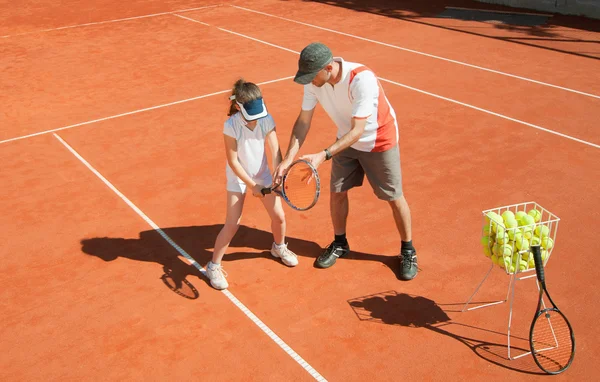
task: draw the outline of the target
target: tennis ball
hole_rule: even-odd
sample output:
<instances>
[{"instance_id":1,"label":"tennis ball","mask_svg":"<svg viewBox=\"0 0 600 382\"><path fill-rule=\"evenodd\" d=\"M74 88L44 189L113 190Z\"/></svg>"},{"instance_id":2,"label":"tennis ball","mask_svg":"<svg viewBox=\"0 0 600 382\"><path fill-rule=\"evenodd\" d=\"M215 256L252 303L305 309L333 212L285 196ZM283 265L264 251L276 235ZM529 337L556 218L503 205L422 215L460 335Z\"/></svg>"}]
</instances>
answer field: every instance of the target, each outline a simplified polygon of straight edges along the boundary
<instances>
[{"instance_id":1,"label":"tennis ball","mask_svg":"<svg viewBox=\"0 0 600 382\"><path fill-rule=\"evenodd\" d=\"M508 210L506 211L504 211L501 215L504 221L505 222L509 220L515 220L515 216L513 212Z\"/></svg>"},{"instance_id":2,"label":"tennis ball","mask_svg":"<svg viewBox=\"0 0 600 382\"><path fill-rule=\"evenodd\" d=\"M528 214L524 211L517 211L515 215L515 219L519 222L521 221L523 216L527 215Z\"/></svg>"},{"instance_id":3,"label":"tennis ball","mask_svg":"<svg viewBox=\"0 0 600 382\"><path fill-rule=\"evenodd\" d=\"M535 221L533 217L529 215L525 215L520 219L521 226L525 226L534 225L535 223Z\"/></svg>"},{"instance_id":4,"label":"tennis ball","mask_svg":"<svg viewBox=\"0 0 600 382\"><path fill-rule=\"evenodd\" d=\"M513 253L513 247L507 244L502 244L504 245L499 246L498 251L498 256L509 257L511 257Z\"/></svg>"},{"instance_id":5,"label":"tennis ball","mask_svg":"<svg viewBox=\"0 0 600 382\"><path fill-rule=\"evenodd\" d=\"M528 250L530 245L529 242L529 240L525 238L522 238L522 240L518 241L515 242L516 247L520 250Z\"/></svg>"},{"instance_id":6,"label":"tennis ball","mask_svg":"<svg viewBox=\"0 0 600 382\"><path fill-rule=\"evenodd\" d=\"M535 268L535 262L533 256L530 256L528 260L529 269L530 268Z\"/></svg>"},{"instance_id":7,"label":"tennis ball","mask_svg":"<svg viewBox=\"0 0 600 382\"><path fill-rule=\"evenodd\" d=\"M491 236L492 233L491 228L489 224L487 224L483 226L482 233L483 236Z\"/></svg>"},{"instance_id":8,"label":"tennis ball","mask_svg":"<svg viewBox=\"0 0 600 382\"><path fill-rule=\"evenodd\" d=\"M491 258L492 262L496 265L499 265L498 261L498 257L496 255L492 255Z\"/></svg>"},{"instance_id":9,"label":"tennis ball","mask_svg":"<svg viewBox=\"0 0 600 382\"><path fill-rule=\"evenodd\" d=\"M501 261L499 257L499 264L502 268L507 269L509 269L509 267L513 266L509 257L503 257Z\"/></svg>"},{"instance_id":10,"label":"tennis ball","mask_svg":"<svg viewBox=\"0 0 600 382\"><path fill-rule=\"evenodd\" d=\"M512 233L512 240L516 242L522 240L523 238L523 234L521 230L517 229L513 231L509 231L509 239Z\"/></svg>"},{"instance_id":11,"label":"tennis ball","mask_svg":"<svg viewBox=\"0 0 600 382\"><path fill-rule=\"evenodd\" d=\"M488 223L491 222L492 231L497 233L496 229L498 225L502 226L503 224L503 220L501 216L494 212L488 212L486 215Z\"/></svg>"},{"instance_id":12,"label":"tennis ball","mask_svg":"<svg viewBox=\"0 0 600 382\"><path fill-rule=\"evenodd\" d=\"M541 243L541 239L537 236L533 236L530 241L530 243L532 246L535 245L540 245Z\"/></svg>"},{"instance_id":13,"label":"tennis ball","mask_svg":"<svg viewBox=\"0 0 600 382\"><path fill-rule=\"evenodd\" d=\"M500 244L506 244L509 240L509 236L503 229L502 232L497 234L496 239L496 241ZM497 228L500 229L500 227Z\"/></svg>"},{"instance_id":14,"label":"tennis ball","mask_svg":"<svg viewBox=\"0 0 600 382\"><path fill-rule=\"evenodd\" d=\"M535 232L536 236L541 237L547 237L549 233L549 230L548 226L544 225L540 225L536 227L535 228Z\"/></svg>"},{"instance_id":15,"label":"tennis ball","mask_svg":"<svg viewBox=\"0 0 600 382\"><path fill-rule=\"evenodd\" d=\"M533 235L533 230L531 226L526 226L521 228L522 234L524 238L530 240Z\"/></svg>"},{"instance_id":16,"label":"tennis ball","mask_svg":"<svg viewBox=\"0 0 600 382\"><path fill-rule=\"evenodd\" d=\"M541 255L542 261L545 262L549 255L549 252L546 250L542 250Z\"/></svg>"},{"instance_id":17,"label":"tennis ball","mask_svg":"<svg viewBox=\"0 0 600 382\"><path fill-rule=\"evenodd\" d=\"M505 224L506 228L514 228L518 227L519 224L516 219L507 219L509 220L505 220Z\"/></svg>"},{"instance_id":18,"label":"tennis ball","mask_svg":"<svg viewBox=\"0 0 600 382\"><path fill-rule=\"evenodd\" d=\"M520 260L519 265L519 269L520 271L524 271L528 269L528 262L524 260Z\"/></svg>"},{"instance_id":19,"label":"tennis ball","mask_svg":"<svg viewBox=\"0 0 600 382\"><path fill-rule=\"evenodd\" d=\"M549 250L553 248L553 244L554 244L553 240L549 237L545 237L541 239L541 245L544 249Z\"/></svg>"},{"instance_id":20,"label":"tennis ball","mask_svg":"<svg viewBox=\"0 0 600 382\"><path fill-rule=\"evenodd\" d=\"M509 268L509 270L508 268L510 274L514 274L515 272L515 267L512 263Z\"/></svg>"},{"instance_id":21,"label":"tennis ball","mask_svg":"<svg viewBox=\"0 0 600 382\"><path fill-rule=\"evenodd\" d=\"M528 213L528 215L533 217L535 223L539 222L541 219L542 215L540 211L536 209L531 209Z\"/></svg>"}]
</instances>

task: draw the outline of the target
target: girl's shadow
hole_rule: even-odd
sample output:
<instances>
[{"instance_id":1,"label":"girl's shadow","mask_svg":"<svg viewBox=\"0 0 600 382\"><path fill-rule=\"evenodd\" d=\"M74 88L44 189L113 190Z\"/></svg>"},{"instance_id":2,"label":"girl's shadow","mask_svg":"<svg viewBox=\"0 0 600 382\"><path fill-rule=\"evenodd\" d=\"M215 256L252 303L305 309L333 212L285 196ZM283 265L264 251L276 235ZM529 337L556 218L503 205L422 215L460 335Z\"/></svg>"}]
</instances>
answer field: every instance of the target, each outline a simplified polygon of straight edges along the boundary
<instances>
[{"instance_id":1,"label":"girl's shadow","mask_svg":"<svg viewBox=\"0 0 600 382\"><path fill-rule=\"evenodd\" d=\"M187 298L198 298L198 293L186 277L195 276L206 282L208 281L196 267L183 260L180 253L155 230L148 230L140 233L139 238L135 239L100 237L81 240L82 252L97 257L107 262L122 258L146 262L152 262L162 265L164 273L161 277L162 281L174 291ZM223 225L214 225L162 228L161 231L202 266L206 265L212 256L214 242ZM243 260L264 257L278 261L269 254L273 238L272 233L241 225L230 245L224 261ZM324 249L314 242L291 237L286 238L291 249L300 256L316 259ZM357 252L350 252L348 259L360 260L379 261L389 266L394 272L398 269L395 256L386 256L369 254ZM250 252L239 250L241 248L253 248L262 252ZM232 252L232 248L239 251Z\"/></svg>"}]
</instances>

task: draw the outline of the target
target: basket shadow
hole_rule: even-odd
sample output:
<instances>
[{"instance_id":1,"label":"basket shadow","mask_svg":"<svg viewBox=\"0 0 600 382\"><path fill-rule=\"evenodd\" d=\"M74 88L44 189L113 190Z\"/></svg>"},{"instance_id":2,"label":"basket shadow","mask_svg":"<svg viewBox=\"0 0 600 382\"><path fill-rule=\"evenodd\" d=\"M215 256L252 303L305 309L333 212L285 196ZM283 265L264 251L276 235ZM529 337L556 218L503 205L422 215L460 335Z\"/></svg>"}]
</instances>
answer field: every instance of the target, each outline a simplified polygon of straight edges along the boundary
<instances>
[{"instance_id":1,"label":"basket shadow","mask_svg":"<svg viewBox=\"0 0 600 382\"><path fill-rule=\"evenodd\" d=\"M506 356L508 350L506 345L453 333L445 329L451 325L472 331L478 330L488 333L499 333L489 330L452 322L449 316L433 300L420 296L415 296L394 291L388 291L352 299L347 302L360 320L389 325L396 325L414 328L423 328L454 339L468 347L474 354L490 363L509 370L532 375L546 375L535 366L531 357L524 357L511 360ZM526 353L530 350L514 346L510 348L522 353Z\"/></svg>"}]
</instances>

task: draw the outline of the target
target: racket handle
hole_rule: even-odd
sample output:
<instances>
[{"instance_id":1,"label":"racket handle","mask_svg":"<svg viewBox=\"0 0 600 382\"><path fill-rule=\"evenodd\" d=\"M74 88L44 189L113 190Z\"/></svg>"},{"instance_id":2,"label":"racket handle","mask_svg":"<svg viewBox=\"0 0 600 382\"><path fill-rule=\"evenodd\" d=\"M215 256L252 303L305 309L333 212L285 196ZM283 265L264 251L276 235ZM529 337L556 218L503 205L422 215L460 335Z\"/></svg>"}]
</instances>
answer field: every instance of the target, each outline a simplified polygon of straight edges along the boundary
<instances>
[{"instance_id":1,"label":"racket handle","mask_svg":"<svg viewBox=\"0 0 600 382\"><path fill-rule=\"evenodd\" d=\"M545 276L544 273L544 266L543 261L541 255L541 249L540 245L532 245L531 247L531 251L533 256L538 280L540 283L544 283Z\"/></svg>"},{"instance_id":2,"label":"racket handle","mask_svg":"<svg viewBox=\"0 0 600 382\"><path fill-rule=\"evenodd\" d=\"M270 194L272 190L273 189L266 187L268 188L263 188L261 191L262 194L265 195Z\"/></svg>"}]
</instances>

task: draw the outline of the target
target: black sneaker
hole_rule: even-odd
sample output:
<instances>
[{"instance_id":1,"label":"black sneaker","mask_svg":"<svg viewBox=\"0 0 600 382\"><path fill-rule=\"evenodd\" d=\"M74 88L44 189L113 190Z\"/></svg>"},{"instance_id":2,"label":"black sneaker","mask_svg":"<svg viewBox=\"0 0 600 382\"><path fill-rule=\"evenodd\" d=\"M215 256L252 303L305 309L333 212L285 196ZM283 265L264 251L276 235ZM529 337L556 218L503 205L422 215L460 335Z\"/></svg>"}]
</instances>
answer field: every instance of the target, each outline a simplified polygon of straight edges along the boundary
<instances>
[{"instance_id":1,"label":"black sneaker","mask_svg":"<svg viewBox=\"0 0 600 382\"><path fill-rule=\"evenodd\" d=\"M415 249L405 249L401 251L399 256L400 260L400 280L411 280L416 276L418 271L416 251Z\"/></svg>"},{"instance_id":2,"label":"black sneaker","mask_svg":"<svg viewBox=\"0 0 600 382\"><path fill-rule=\"evenodd\" d=\"M339 245L334 241L326 248L325 252L318 257L315 262L315 265L320 268L328 268L334 265L338 257L342 257L349 253L350 249L348 244L343 245Z\"/></svg>"}]
</instances>

